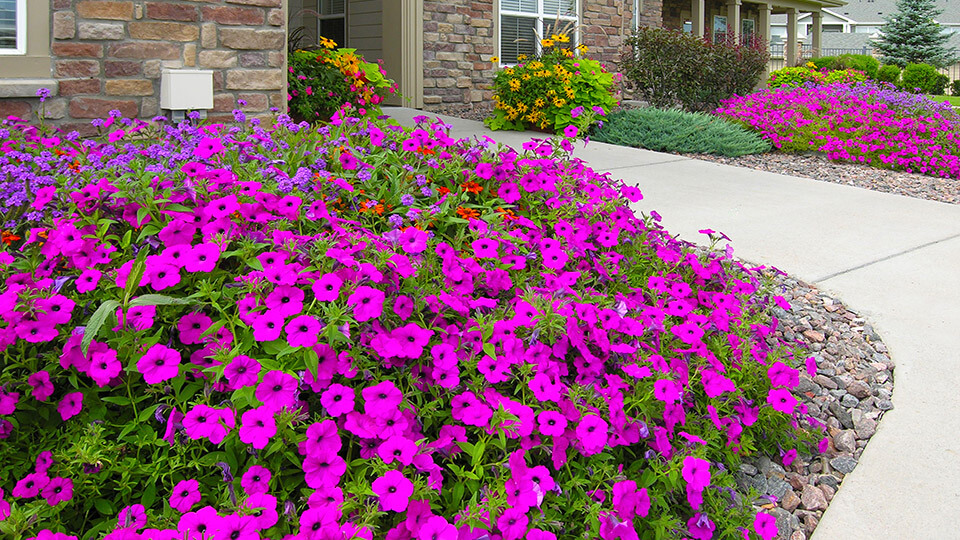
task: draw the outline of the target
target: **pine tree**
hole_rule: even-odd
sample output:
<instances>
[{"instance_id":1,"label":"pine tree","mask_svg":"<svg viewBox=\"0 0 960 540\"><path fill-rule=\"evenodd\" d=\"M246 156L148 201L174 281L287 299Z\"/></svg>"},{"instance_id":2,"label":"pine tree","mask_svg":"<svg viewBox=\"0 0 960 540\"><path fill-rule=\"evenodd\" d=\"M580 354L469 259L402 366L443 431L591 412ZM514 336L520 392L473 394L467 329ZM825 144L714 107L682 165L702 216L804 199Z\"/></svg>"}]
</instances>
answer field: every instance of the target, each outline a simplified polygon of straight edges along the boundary
<instances>
[{"instance_id":1,"label":"pine tree","mask_svg":"<svg viewBox=\"0 0 960 540\"><path fill-rule=\"evenodd\" d=\"M953 51L945 46L950 36L944 32L945 28L934 20L944 11L937 8L933 0L897 0L897 11L886 19L886 24L882 27L880 40L874 44L883 55L881 60L887 64L893 64L903 67L908 63L925 63L940 67L951 65L957 58Z\"/></svg>"}]
</instances>

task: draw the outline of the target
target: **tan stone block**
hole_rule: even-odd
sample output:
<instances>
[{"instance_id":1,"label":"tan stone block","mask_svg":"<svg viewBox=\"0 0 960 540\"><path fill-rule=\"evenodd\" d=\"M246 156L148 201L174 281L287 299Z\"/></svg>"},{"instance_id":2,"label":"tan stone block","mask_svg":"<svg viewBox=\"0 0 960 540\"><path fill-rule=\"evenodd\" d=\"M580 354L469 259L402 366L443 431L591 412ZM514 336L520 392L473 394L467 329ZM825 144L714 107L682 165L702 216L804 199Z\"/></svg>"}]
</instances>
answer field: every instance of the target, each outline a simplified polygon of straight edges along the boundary
<instances>
[{"instance_id":1,"label":"tan stone block","mask_svg":"<svg viewBox=\"0 0 960 540\"><path fill-rule=\"evenodd\" d=\"M47 99L40 107L43 112L44 119L57 120L64 118L67 112L67 99L58 98L56 99Z\"/></svg>"},{"instance_id":2,"label":"tan stone block","mask_svg":"<svg viewBox=\"0 0 960 540\"><path fill-rule=\"evenodd\" d=\"M81 18L96 19L129 20L133 18L133 2L129 1L109 1L83 0L78 3L76 7L77 13Z\"/></svg>"},{"instance_id":3,"label":"tan stone block","mask_svg":"<svg viewBox=\"0 0 960 540\"><path fill-rule=\"evenodd\" d=\"M55 74L58 78L71 77L91 77L100 75L100 63L95 60L59 60L55 62Z\"/></svg>"},{"instance_id":4,"label":"tan stone block","mask_svg":"<svg viewBox=\"0 0 960 540\"><path fill-rule=\"evenodd\" d=\"M214 23L206 23L202 25L201 40L201 47L208 49L212 49L217 47L217 25Z\"/></svg>"},{"instance_id":5,"label":"tan stone block","mask_svg":"<svg viewBox=\"0 0 960 540\"><path fill-rule=\"evenodd\" d=\"M158 115L160 111L159 98L150 96L151 97L144 97L141 103L141 111L140 115L143 117L153 117Z\"/></svg>"},{"instance_id":6,"label":"tan stone block","mask_svg":"<svg viewBox=\"0 0 960 540\"><path fill-rule=\"evenodd\" d=\"M185 67L195 67L197 62L197 43L185 43L183 50L183 63Z\"/></svg>"},{"instance_id":7,"label":"tan stone block","mask_svg":"<svg viewBox=\"0 0 960 540\"><path fill-rule=\"evenodd\" d=\"M99 40L119 40L124 38L124 27L122 23L107 23L83 21L78 24L78 35L80 39Z\"/></svg>"},{"instance_id":8,"label":"tan stone block","mask_svg":"<svg viewBox=\"0 0 960 540\"><path fill-rule=\"evenodd\" d=\"M258 93L242 93L238 95L238 100L242 100L246 102L246 105L242 106L242 110L252 112L261 112L266 111L269 107L267 94Z\"/></svg>"},{"instance_id":9,"label":"tan stone block","mask_svg":"<svg viewBox=\"0 0 960 540\"><path fill-rule=\"evenodd\" d=\"M227 71L226 82L226 88L232 90L275 90L283 87L284 79L282 70L276 69L237 69Z\"/></svg>"},{"instance_id":10,"label":"tan stone block","mask_svg":"<svg viewBox=\"0 0 960 540\"><path fill-rule=\"evenodd\" d=\"M108 52L108 56L119 58L154 59L172 59L179 58L181 54L181 49L178 45L171 43L144 41L146 42L127 42L111 45Z\"/></svg>"},{"instance_id":11,"label":"tan stone block","mask_svg":"<svg viewBox=\"0 0 960 540\"><path fill-rule=\"evenodd\" d=\"M180 41L182 42L199 40L200 30L197 25L171 22L144 22L136 21L128 24L130 37L134 39L171 41Z\"/></svg>"},{"instance_id":12,"label":"tan stone block","mask_svg":"<svg viewBox=\"0 0 960 540\"><path fill-rule=\"evenodd\" d=\"M267 15L267 23L273 26L283 26L285 22L283 11L282 9L271 9Z\"/></svg>"},{"instance_id":13,"label":"tan stone block","mask_svg":"<svg viewBox=\"0 0 960 540\"><path fill-rule=\"evenodd\" d=\"M214 103L213 112L227 112L232 111L236 103L234 95L229 93L222 94L214 94Z\"/></svg>"},{"instance_id":14,"label":"tan stone block","mask_svg":"<svg viewBox=\"0 0 960 540\"><path fill-rule=\"evenodd\" d=\"M155 59L145 61L143 65L143 69L144 77L151 79L155 79L160 78L162 70L162 60Z\"/></svg>"},{"instance_id":15,"label":"tan stone block","mask_svg":"<svg viewBox=\"0 0 960 540\"><path fill-rule=\"evenodd\" d=\"M76 19L74 13L65 11L53 13L53 37L57 39L71 39L75 37L76 33Z\"/></svg>"},{"instance_id":16,"label":"tan stone block","mask_svg":"<svg viewBox=\"0 0 960 540\"><path fill-rule=\"evenodd\" d=\"M265 15L263 10L259 8L254 8L230 6L206 6L202 8L202 16L204 21L210 21L225 25L259 26L264 24L265 20Z\"/></svg>"},{"instance_id":17,"label":"tan stone block","mask_svg":"<svg viewBox=\"0 0 960 540\"><path fill-rule=\"evenodd\" d=\"M138 108L137 102L133 100L113 99L108 99L89 97L78 97L71 99L68 107L70 116L74 118L106 118L111 110L119 110L124 117L133 118L137 116Z\"/></svg>"},{"instance_id":18,"label":"tan stone block","mask_svg":"<svg viewBox=\"0 0 960 540\"><path fill-rule=\"evenodd\" d=\"M226 48L248 50L279 50L283 48L285 44L286 38L285 32L281 30L262 30L243 28L220 28L220 38L222 46Z\"/></svg>"},{"instance_id":19,"label":"tan stone block","mask_svg":"<svg viewBox=\"0 0 960 540\"><path fill-rule=\"evenodd\" d=\"M145 96L154 94L154 86L152 81L143 79L112 79L105 82L105 92L107 95L128 96Z\"/></svg>"},{"instance_id":20,"label":"tan stone block","mask_svg":"<svg viewBox=\"0 0 960 540\"><path fill-rule=\"evenodd\" d=\"M198 62L200 67L205 68L229 68L236 67L238 63L237 55L237 51L211 50L204 50L199 52Z\"/></svg>"}]
</instances>

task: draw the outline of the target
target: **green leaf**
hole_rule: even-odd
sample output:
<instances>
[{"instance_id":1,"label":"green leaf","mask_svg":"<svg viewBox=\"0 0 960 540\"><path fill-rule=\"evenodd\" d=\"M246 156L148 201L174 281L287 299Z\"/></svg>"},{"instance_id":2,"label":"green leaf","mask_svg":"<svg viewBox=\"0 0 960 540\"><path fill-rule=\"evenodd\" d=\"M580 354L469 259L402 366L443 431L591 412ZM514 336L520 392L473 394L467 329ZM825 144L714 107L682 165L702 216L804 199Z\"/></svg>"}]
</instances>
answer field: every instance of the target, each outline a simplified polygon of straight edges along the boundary
<instances>
[{"instance_id":1,"label":"green leaf","mask_svg":"<svg viewBox=\"0 0 960 540\"><path fill-rule=\"evenodd\" d=\"M171 305L190 305L195 303L193 300L184 298L176 298L164 295L154 294L148 294L137 297L129 303L129 307L144 306Z\"/></svg>"},{"instance_id":2,"label":"green leaf","mask_svg":"<svg viewBox=\"0 0 960 540\"><path fill-rule=\"evenodd\" d=\"M489 356L494 359L498 358L496 357L495 347L491 342L487 342L483 344L483 351Z\"/></svg>"},{"instance_id":3,"label":"green leaf","mask_svg":"<svg viewBox=\"0 0 960 540\"><path fill-rule=\"evenodd\" d=\"M109 501L105 499L100 498L94 500L94 507L103 515L113 515L115 511L113 504Z\"/></svg>"},{"instance_id":4,"label":"green leaf","mask_svg":"<svg viewBox=\"0 0 960 540\"><path fill-rule=\"evenodd\" d=\"M155 482L148 482L143 492L141 503L145 508L151 508L153 503L156 499L156 494L157 490Z\"/></svg>"},{"instance_id":5,"label":"green leaf","mask_svg":"<svg viewBox=\"0 0 960 540\"><path fill-rule=\"evenodd\" d=\"M125 307L129 305L130 298L139 286L139 284L145 271L147 253L147 249L141 249L138 253L130 272L127 277L126 284L124 288L124 297L123 304Z\"/></svg>"},{"instance_id":6,"label":"green leaf","mask_svg":"<svg viewBox=\"0 0 960 540\"><path fill-rule=\"evenodd\" d=\"M87 322L85 328L81 346L82 355L86 356L91 343L98 333L106 320L120 304L117 300L107 300L96 310Z\"/></svg>"}]
</instances>

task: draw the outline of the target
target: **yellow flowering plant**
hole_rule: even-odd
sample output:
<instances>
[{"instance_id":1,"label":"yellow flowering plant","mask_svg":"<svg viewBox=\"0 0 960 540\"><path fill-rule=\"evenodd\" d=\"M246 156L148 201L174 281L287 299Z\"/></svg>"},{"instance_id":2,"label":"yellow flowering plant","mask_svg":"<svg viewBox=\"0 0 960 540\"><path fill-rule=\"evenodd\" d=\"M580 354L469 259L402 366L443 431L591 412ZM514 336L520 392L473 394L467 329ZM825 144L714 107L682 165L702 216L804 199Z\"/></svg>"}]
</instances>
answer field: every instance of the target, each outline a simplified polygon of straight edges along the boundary
<instances>
[{"instance_id":1,"label":"yellow flowering plant","mask_svg":"<svg viewBox=\"0 0 960 540\"><path fill-rule=\"evenodd\" d=\"M494 78L494 95L495 107L492 115L484 121L493 130L507 129L516 130L537 129L550 132L558 132L571 125L584 132L597 117L607 114L617 103L614 91L616 74L611 73L598 61L585 57L586 46L570 47L570 37L565 31L541 39L542 52L532 57L520 56L519 64L498 71Z\"/></svg>"},{"instance_id":2,"label":"yellow flowering plant","mask_svg":"<svg viewBox=\"0 0 960 540\"><path fill-rule=\"evenodd\" d=\"M380 65L366 61L355 49L343 48L338 49L336 42L322 36L319 40L320 47L315 50L295 50L288 56L288 104L291 116L298 119L313 121L327 121L348 102L361 114L379 114L381 104L388 94L396 92L397 84L388 78Z\"/></svg>"}]
</instances>

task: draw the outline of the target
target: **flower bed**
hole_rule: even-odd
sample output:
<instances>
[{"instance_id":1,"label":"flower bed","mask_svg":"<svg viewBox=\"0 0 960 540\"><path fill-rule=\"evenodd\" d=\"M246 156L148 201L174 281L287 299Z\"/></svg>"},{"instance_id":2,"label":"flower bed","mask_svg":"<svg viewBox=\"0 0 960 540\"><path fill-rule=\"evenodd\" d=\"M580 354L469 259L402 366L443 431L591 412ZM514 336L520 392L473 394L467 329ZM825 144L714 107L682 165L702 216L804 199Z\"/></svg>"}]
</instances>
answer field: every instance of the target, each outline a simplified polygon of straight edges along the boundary
<instances>
[{"instance_id":1,"label":"flower bed","mask_svg":"<svg viewBox=\"0 0 960 540\"><path fill-rule=\"evenodd\" d=\"M804 151L825 152L830 159L864 163L876 167L917 172L939 177L960 178L960 121L948 104L937 103L923 96L898 91L890 84L868 82L857 84L804 85L796 88L784 87L733 98L723 103L716 113L760 133L778 149L789 152Z\"/></svg>"},{"instance_id":2,"label":"flower bed","mask_svg":"<svg viewBox=\"0 0 960 540\"><path fill-rule=\"evenodd\" d=\"M0 129L4 232L0 263L0 355L0 532L11 538L205 538L392 539L722 537L773 538L775 518L750 506L754 493L737 493L732 471L742 455L764 454L789 465L799 452L816 450L819 424L794 397L803 351L775 340L768 306L784 300L761 292L759 276L721 252L699 251L676 241L651 218L637 219L627 205L641 193L569 159L571 140L531 141L520 150L449 138L444 124L424 120L412 131L380 121L347 117L318 128L280 118L274 127L166 125L110 118L99 140L49 135L19 124Z\"/></svg>"}]
</instances>

